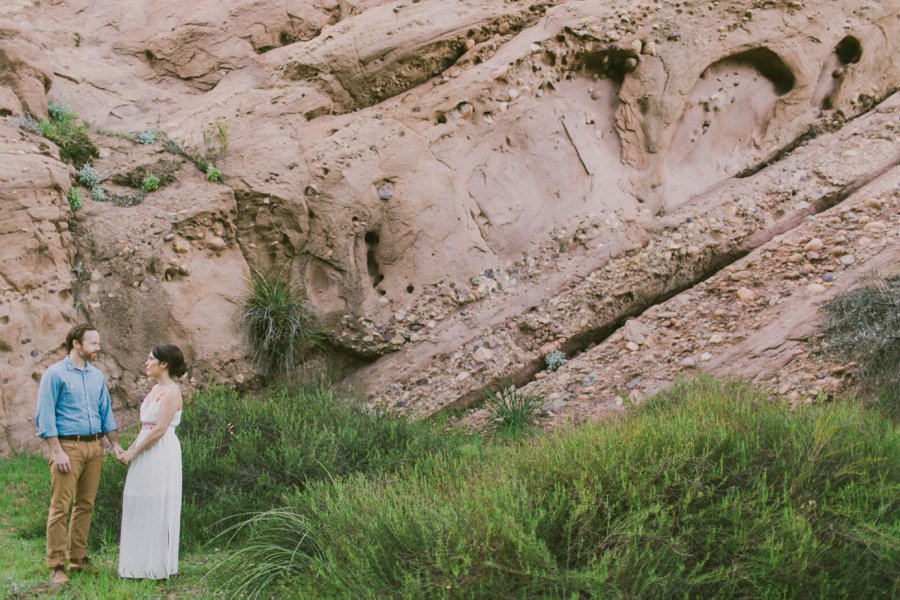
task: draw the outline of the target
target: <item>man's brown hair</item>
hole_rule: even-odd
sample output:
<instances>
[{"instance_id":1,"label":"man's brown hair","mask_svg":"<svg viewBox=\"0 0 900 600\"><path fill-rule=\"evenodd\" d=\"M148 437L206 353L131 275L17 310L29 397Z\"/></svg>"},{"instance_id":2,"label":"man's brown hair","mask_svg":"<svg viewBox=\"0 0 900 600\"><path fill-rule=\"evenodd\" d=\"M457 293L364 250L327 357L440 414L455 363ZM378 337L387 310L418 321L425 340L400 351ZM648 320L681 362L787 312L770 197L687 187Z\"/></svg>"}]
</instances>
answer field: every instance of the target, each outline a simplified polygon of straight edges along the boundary
<instances>
[{"instance_id":1,"label":"man's brown hair","mask_svg":"<svg viewBox=\"0 0 900 600\"><path fill-rule=\"evenodd\" d=\"M83 343L84 336L87 331L98 331L95 327L88 323L84 323L75 326L70 329L66 337L66 348L69 353L73 348L73 342L77 340L79 343Z\"/></svg>"}]
</instances>

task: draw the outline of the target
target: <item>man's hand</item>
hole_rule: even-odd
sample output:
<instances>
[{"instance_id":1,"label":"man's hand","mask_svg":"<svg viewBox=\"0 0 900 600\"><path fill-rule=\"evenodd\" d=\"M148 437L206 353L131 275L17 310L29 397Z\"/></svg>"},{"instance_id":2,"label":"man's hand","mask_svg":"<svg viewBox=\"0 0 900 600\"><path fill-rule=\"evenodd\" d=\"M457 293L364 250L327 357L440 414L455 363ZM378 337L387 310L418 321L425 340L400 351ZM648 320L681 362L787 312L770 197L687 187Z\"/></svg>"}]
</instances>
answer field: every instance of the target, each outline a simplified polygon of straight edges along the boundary
<instances>
[{"instance_id":1,"label":"man's hand","mask_svg":"<svg viewBox=\"0 0 900 600\"><path fill-rule=\"evenodd\" d=\"M51 452L51 458L54 465L61 473L69 473L71 470L71 466L70 459L66 452L60 448Z\"/></svg>"},{"instance_id":2,"label":"man's hand","mask_svg":"<svg viewBox=\"0 0 900 600\"><path fill-rule=\"evenodd\" d=\"M125 452L121 446L117 443L113 445L113 452L118 462L124 464L128 464L124 460Z\"/></svg>"}]
</instances>

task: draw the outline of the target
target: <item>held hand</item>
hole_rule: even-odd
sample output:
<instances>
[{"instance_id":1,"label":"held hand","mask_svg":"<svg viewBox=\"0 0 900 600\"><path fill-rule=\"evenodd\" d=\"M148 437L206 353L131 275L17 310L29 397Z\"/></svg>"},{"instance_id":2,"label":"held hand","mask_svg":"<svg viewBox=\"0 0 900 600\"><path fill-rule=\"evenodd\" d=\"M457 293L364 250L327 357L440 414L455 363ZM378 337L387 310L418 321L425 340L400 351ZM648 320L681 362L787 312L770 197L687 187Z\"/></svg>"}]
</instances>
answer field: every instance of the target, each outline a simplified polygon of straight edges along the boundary
<instances>
[{"instance_id":1,"label":"held hand","mask_svg":"<svg viewBox=\"0 0 900 600\"><path fill-rule=\"evenodd\" d=\"M132 460L133 460L134 456L134 452L130 449L123 452L120 462L125 465L129 465Z\"/></svg>"},{"instance_id":2,"label":"held hand","mask_svg":"<svg viewBox=\"0 0 900 600\"><path fill-rule=\"evenodd\" d=\"M70 459L66 452L60 449L60 450L52 452L52 462L61 473L69 473L71 470L71 466Z\"/></svg>"},{"instance_id":3,"label":"held hand","mask_svg":"<svg viewBox=\"0 0 900 600\"><path fill-rule=\"evenodd\" d=\"M113 447L113 452L118 462L122 462L125 452L119 444L115 444Z\"/></svg>"}]
</instances>

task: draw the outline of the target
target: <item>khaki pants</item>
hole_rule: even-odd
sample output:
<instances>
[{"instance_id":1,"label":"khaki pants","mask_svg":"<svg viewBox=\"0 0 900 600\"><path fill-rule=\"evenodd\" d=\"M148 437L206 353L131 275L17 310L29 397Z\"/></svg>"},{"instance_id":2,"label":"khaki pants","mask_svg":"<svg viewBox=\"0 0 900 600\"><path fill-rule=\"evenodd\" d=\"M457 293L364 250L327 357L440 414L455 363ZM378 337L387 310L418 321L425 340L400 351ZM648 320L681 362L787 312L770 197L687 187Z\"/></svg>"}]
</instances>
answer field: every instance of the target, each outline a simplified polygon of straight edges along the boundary
<instances>
[{"instance_id":1,"label":"khaki pants","mask_svg":"<svg viewBox=\"0 0 900 600\"><path fill-rule=\"evenodd\" d=\"M79 560L85 557L94 501L98 490L104 454L102 440L88 441L60 441L62 448L70 458L71 468L70 473L62 473L50 462L51 482L51 496L46 533L46 553L49 568L64 567L66 559ZM71 517L67 523L71 506Z\"/></svg>"}]
</instances>

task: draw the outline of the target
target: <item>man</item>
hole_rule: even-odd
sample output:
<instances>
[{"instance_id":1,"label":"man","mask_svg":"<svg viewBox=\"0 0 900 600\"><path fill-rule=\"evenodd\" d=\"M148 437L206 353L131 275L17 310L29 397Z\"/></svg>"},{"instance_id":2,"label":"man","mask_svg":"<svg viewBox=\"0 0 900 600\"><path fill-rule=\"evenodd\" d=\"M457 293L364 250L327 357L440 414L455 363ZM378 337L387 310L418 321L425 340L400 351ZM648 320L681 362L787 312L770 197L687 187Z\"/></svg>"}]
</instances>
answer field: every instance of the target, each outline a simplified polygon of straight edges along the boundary
<instances>
[{"instance_id":1,"label":"man","mask_svg":"<svg viewBox=\"0 0 900 600\"><path fill-rule=\"evenodd\" d=\"M104 452L102 437L107 437L118 459L125 455L117 438L117 427L110 405L110 398L103 374L90 363L96 361L100 348L100 334L92 325L82 324L71 328L66 337L67 357L48 367L40 381L36 412L37 435L45 440L50 453L51 498L46 531L46 552L52 585L57 586L67 583L66 558L69 571L84 571L88 564L86 550L93 505L98 490ZM71 516L67 526L71 506Z\"/></svg>"}]
</instances>

